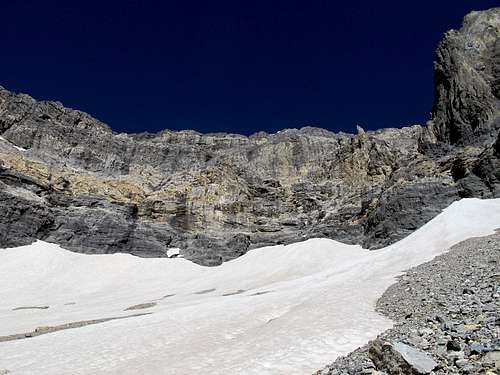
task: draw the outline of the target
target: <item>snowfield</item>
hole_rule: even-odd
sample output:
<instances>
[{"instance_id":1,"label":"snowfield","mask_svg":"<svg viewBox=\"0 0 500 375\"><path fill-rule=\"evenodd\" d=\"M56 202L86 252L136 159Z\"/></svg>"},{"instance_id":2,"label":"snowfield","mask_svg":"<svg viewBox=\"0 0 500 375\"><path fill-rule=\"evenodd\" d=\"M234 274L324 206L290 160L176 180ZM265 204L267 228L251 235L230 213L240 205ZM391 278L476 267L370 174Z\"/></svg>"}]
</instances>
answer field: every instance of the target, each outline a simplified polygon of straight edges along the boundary
<instances>
[{"instance_id":1,"label":"snowfield","mask_svg":"<svg viewBox=\"0 0 500 375\"><path fill-rule=\"evenodd\" d=\"M28 246L0 250L0 336L30 332L39 327L113 317L130 317L50 333L31 338L0 342L0 371L9 370L12 375L23 374L51 375L64 374L145 374L149 375L216 374L309 374L331 362L338 356L352 351L391 326L391 322L374 311L375 302L402 271L430 260L453 245L470 237L489 235L500 227L500 199L492 200L467 199L454 203L434 219L405 239L378 251L372 251L326 239L314 239L286 246L274 246L254 250L239 258L214 268L202 267L181 258L144 259L125 254L105 255L85 255L69 252L57 246L40 241Z\"/></svg>"}]
</instances>

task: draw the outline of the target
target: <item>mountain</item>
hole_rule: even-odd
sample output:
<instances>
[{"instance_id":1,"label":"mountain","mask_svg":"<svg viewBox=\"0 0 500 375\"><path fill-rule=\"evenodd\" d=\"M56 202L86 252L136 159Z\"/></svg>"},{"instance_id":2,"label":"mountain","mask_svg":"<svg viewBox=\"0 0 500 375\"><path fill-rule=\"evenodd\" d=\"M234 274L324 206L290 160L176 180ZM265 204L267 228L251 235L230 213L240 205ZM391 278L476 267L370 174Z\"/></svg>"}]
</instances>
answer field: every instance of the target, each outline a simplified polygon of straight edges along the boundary
<instances>
[{"instance_id":1,"label":"mountain","mask_svg":"<svg viewBox=\"0 0 500 375\"><path fill-rule=\"evenodd\" d=\"M235 134L202 134L192 131L164 131L154 134L119 134L86 113L67 108L58 102L37 101L27 95L0 90L0 248L30 244L37 239L58 244L77 253L129 253L145 257L163 257L169 248L180 248L182 256L204 265L216 265L239 256L253 248L294 242L315 237L325 237L370 248L386 246L406 236L434 217L452 202L465 197L495 198L500 196L500 8L467 14L462 29L447 32L437 50L435 66L435 100L431 118L426 125L368 131L358 128L357 134L334 133L318 128L287 129L274 134L258 133L248 137Z\"/></svg>"}]
</instances>

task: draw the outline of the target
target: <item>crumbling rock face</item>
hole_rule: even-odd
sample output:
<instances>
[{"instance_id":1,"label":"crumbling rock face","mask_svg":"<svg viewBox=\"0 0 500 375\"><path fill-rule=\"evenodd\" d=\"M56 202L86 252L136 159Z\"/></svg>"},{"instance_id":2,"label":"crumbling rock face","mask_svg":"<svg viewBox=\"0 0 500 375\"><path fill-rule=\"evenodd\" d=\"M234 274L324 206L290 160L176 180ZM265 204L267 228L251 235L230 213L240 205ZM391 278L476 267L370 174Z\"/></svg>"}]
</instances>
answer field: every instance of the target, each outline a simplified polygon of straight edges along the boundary
<instances>
[{"instance_id":1,"label":"crumbling rock face","mask_svg":"<svg viewBox=\"0 0 500 375\"><path fill-rule=\"evenodd\" d=\"M463 30L448 32L438 50L436 68L436 104L428 127L416 126L365 132L359 127L356 134L337 134L318 128L287 129L275 134L258 133L248 137L234 134L202 134L192 131L165 131L155 134L117 134L106 125L82 112L66 108L61 103L37 101L28 96L0 90L0 247L20 245L39 239L57 243L71 250L87 253L126 252L142 256L165 256L169 247L180 247L185 257L206 265L215 265L243 254L251 248L292 242L314 237L326 237L371 248L384 246L406 236L433 217L452 202L463 197L491 197L500 195L498 121L499 53L499 9L467 15Z\"/></svg>"},{"instance_id":2,"label":"crumbling rock face","mask_svg":"<svg viewBox=\"0 0 500 375\"><path fill-rule=\"evenodd\" d=\"M469 13L464 19L464 26L460 31L452 30L447 32L437 51L437 60L435 64L435 101L431 124L438 140L455 144L467 145L494 141L494 136L500 128L500 12L496 8L486 11Z\"/></svg>"}]
</instances>

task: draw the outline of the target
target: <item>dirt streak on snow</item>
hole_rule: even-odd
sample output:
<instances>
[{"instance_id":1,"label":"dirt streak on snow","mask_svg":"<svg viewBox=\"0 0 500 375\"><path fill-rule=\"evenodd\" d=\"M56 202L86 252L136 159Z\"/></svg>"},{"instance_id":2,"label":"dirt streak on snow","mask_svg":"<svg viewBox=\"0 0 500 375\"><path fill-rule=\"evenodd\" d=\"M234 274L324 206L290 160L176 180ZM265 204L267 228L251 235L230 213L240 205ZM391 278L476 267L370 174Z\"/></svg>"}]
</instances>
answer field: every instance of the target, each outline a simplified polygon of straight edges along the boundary
<instances>
[{"instance_id":1,"label":"dirt streak on snow","mask_svg":"<svg viewBox=\"0 0 500 375\"><path fill-rule=\"evenodd\" d=\"M239 258L214 268L201 267L182 258L164 259L146 259L124 254L106 255L85 255L69 252L55 245L39 241L32 245L0 251L0 336L32 331L38 326L53 326L72 322L128 315L125 308L154 301L158 304L142 310L153 314L56 332L32 338L0 343L0 370L6 369L15 374L176 374L195 374L202 370L204 374L308 374L363 344L391 326L391 322L374 311L375 302L402 271L430 260L453 245L467 238L492 234L500 225L500 200L467 199L454 203L440 215L411 235L395 244L377 251L369 251L355 245L347 245L328 239L314 239L286 246L274 246L254 250ZM43 306L50 308L42 310L11 310L17 306Z\"/></svg>"}]
</instances>

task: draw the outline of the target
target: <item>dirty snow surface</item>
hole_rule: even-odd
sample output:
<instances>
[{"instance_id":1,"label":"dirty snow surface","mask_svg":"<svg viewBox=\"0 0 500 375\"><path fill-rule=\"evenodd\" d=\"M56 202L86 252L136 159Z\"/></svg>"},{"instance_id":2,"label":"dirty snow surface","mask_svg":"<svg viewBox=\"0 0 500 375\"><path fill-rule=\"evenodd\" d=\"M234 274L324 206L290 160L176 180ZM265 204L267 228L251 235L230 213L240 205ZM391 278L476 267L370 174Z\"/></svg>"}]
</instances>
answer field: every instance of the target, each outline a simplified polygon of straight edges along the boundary
<instances>
[{"instance_id":1,"label":"dirty snow surface","mask_svg":"<svg viewBox=\"0 0 500 375\"><path fill-rule=\"evenodd\" d=\"M391 326L391 322L373 311L375 302L402 271L431 259L456 243L470 237L492 234L500 225L500 200L469 199L454 203L433 220L400 242L378 251L372 251L326 239L314 239L286 246L274 246L254 250L239 258L214 268L201 267L182 258L145 259L123 254L107 255L85 255L69 252L55 245L39 241L29 246L0 250L0 371L9 370L11 374L152 374L310 374L339 356L355 349ZM33 337L1 342L1 337L34 331L38 327L123 316L127 318L66 329Z\"/></svg>"}]
</instances>

